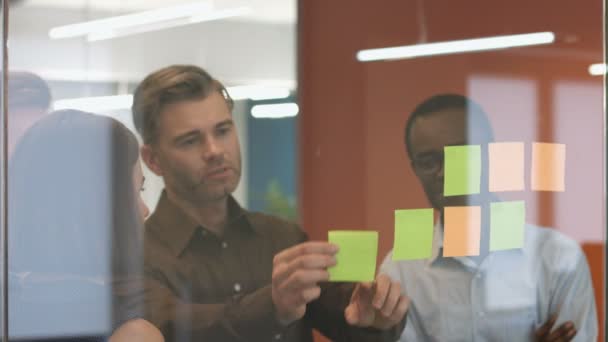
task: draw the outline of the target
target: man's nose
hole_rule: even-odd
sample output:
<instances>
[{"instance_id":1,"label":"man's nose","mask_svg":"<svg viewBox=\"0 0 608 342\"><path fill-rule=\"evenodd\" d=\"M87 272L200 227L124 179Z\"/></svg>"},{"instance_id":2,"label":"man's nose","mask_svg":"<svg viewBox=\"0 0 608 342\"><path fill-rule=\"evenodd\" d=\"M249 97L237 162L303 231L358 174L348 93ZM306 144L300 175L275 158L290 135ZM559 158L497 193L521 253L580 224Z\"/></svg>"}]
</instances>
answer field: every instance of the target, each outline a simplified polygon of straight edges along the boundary
<instances>
[{"instance_id":1,"label":"man's nose","mask_svg":"<svg viewBox=\"0 0 608 342\"><path fill-rule=\"evenodd\" d=\"M444 163L441 163L439 166L438 170L436 172L436 176L439 178L443 179L444 175Z\"/></svg>"},{"instance_id":2,"label":"man's nose","mask_svg":"<svg viewBox=\"0 0 608 342\"><path fill-rule=\"evenodd\" d=\"M216 140L212 138L210 138L205 145L204 151L203 154L204 159L214 159L223 154L223 150L221 144Z\"/></svg>"},{"instance_id":3,"label":"man's nose","mask_svg":"<svg viewBox=\"0 0 608 342\"><path fill-rule=\"evenodd\" d=\"M147 218L149 216L150 212L150 210L148 206L142 200L141 205L142 214L144 218Z\"/></svg>"}]
</instances>

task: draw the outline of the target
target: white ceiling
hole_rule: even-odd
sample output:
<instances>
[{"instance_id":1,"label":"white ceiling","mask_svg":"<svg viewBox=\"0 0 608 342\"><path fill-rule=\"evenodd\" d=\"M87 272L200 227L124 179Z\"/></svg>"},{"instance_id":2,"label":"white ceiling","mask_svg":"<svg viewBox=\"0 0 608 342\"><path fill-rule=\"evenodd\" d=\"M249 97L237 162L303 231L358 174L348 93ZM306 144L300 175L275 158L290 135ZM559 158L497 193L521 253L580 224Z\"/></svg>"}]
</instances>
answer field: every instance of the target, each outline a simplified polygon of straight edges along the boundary
<instances>
[{"instance_id":1,"label":"white ceiling","mask_svg":"<svg viewBox=\"0 0 608 342\"><path fill-rule=\"evenodd\" d=\"M253 10L245 16L238 19L243 20L257 21L271 23L288 23L295 24L297 16L297 0L206 0L202 1L186 0L21 0L17 2L17 6L47 8L79 9L96 12L125 13L159 8L195 2L213 2L214 6L225 8L235 6L247 6Z\"/></svg>"},{"instance_id":2,"label":"white ceiling","mask_svg":"<svg viewBox=\"0 0 608 342\"><path fill-rule=\"evenodd\" d=\"M253 84L262 84L282 86L294 86L296 77L296 36L295 13L289 14L289 7L295 11L295 0L215 0L214 6L225 7L246 5L251 7L254 16L245 19L241 17L187 25L101 41L88 42L81 37L54 40L49 38L49 30L54 27L133 12L189 3L193 0L22 0L10 7L9 34L9 64L12 69L27 70L34 72L50 80L72 80L133 82L138 81L151 71L170 64L194 64L203 66L228 85ZM45 58L40 58L40 51L44 51Z\"/></svg>"}]
</instances>

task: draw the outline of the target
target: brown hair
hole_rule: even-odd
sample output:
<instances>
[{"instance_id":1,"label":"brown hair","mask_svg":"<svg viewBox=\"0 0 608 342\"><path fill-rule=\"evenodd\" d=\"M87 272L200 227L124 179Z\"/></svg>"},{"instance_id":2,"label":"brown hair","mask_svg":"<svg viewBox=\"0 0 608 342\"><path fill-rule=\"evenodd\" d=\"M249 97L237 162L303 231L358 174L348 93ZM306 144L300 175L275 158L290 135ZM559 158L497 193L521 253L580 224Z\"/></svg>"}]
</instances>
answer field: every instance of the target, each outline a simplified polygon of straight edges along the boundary
<instances>
[{"instance_id":1,"label":"brown hair","mask_svg":"<svg viewBox=\"0 0 608 342\"><path fill-rule=\"evenodd\" d=\"M147 76L138 86L135 91L132 108L133 120L136 128L143 138L144 145L155 143L158 137L158 130L160 114L164 106L177 102L205 98L215 91L219 92L225 99L228 106L232 112L233 102L222 83L215 79L207 72L198 66L190 65L172 65L156 71Z\"/></svg>"}]
</instances>

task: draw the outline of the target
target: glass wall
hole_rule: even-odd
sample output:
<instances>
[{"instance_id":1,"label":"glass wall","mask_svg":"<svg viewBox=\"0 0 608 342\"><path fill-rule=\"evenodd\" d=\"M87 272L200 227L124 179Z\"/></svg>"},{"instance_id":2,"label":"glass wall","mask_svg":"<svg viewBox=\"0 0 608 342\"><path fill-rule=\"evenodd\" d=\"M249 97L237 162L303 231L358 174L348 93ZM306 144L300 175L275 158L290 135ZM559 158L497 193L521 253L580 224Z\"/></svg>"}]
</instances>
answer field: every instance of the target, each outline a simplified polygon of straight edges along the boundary
<instances>
[{"instance_id":1,"label":"glass wall","mask_svg":"<svg viewBox=\"0 0 608 342\"><path fill-rule=\"evenodd\" d=\"M345 306L358 282L318 282L320 295L301 313L304 324L276 320L276 272L278 254L306 240L327 241L331 232L344 230L363 243L336 240L342 252L354 254L336 266L355 273L367 266L374 271L370 280L386 275L409 300L407 314L396 332L403 341L540 341L548 340L603 341L605 337L606 217L605 0L516 0L499 4L483 0L374 2L363 0L304 1L288 0L21 0L1 2L7 61L1 53L6 142L0 181L6 220L0 232L7 239L1 261L7 271L2 316L9 340L126 341L134 336L150 341L240 341L250 339L308 341L313 327L317 342L349 332L343 306L324 306L333 299ZM347 290L333 297L327 288ZM315 313L327 308L329 318Z\"/></svg>"},{"instance_id":2,"label":"glass wall","mask_svg":"<svg viewBox=\"0 0 608 342\"><path fill-rule=\"evenodd\" d=\"M232 196L244 208L297 219L296 129L298 109L296 98L296 0L195 1L191 0L153 1L24 0L8 2L10 14L8 65L8 139L9 187L7 208L10 213L8 246L10 334L12 340L85 338L109 335L124 318L118 317L115 280L142 269L141 239L145 217L153 213L165 186L158 170L154 171L139 157L139 149L145 142L135 125L131 109L135 90L147 74L171 65L196 65L223 84L234 103L231 116L240 144L240 178Z\"/></svg>"},{"instance_id":3,"label":"glass wall","mask_svg":"<svg viewBox=\"0 0 608 342\"><path fill-rule=\"evenodd\" d=\"M0 159L0 193L6 194L7 165L6 150L6 138L8 129L5 124L6 120L6 93L7 75L6 71L7 67L6 52L7 45L6 40L8 21L8 4L3 1L0 5L1 30L2 42L0 45L0 63L3 77L0 81L0 98L2 125L1 133L0 152L2 156ZM0 260L2 263L2 273L0 276L1 285L0 298L1 312L0 317L1 321L0 328L0 332L3 341L8 340L8 335L7 292L7 265L6 261L7 239L6 205L0 206L0 241L2 253ZM6 197L3 195L2 203L6 202Z\"/></svg>"},{"instance_id":4,"label":"glass wall","mask_svg":"<svg viewBox=\"0 0 608 342\"><path fill-rule=\"evenodd\" d=\"M362 1L302 4L300 14L300 88L301 122L302 220L312 236L322 239L329 229L377 230L380 234L378 265L401 281L412 301L411 325L403 340L471 341L476 340L525 340L554 314L559 314L555 327L571 319L578 330L575 340L594 341L598 325L598 341L604 341L605 203L604 18L603 1L527 1L493 2L471 0L454 2L426 1L389 2L381 6ZM434 215L434 223L424 219L430 209Z\"/></svg>"}]
</instances>

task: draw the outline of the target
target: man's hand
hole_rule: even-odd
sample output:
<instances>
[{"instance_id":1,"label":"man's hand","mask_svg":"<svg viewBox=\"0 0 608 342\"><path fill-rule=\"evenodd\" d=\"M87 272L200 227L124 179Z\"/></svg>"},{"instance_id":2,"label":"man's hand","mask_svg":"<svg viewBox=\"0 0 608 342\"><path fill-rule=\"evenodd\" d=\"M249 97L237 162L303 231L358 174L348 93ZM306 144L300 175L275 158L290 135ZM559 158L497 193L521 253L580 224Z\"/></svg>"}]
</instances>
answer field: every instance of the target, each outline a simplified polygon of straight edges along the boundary
<instances>
[{"instance_id":1,"label":"man's hand","mask_svg":"<svg viewBox=\"0 0 608 342\"><path fill-rule=\"evenodd\" d=\"M543 324L540 328L535 331L535 337L537 342L554 342L571 341L575 336L577 332L573 322L569 321L564 323L552 332L552 329L557 319L557 314L553 314L547 322Z\"/></svg>"},{"instance_id":2,"label":"man's hand","mask_svg":"<svg viewBox=\"0 0 608 342\"><path fill-rule=\"evenodd\" d=\"M401 321L408 310L409 304L409 298L401 294L401 287L399 282L392 282L388 276L381 274L376 277L375 283L361 283L357 284L351 298L350 303L345 311L345 317L347 322L353 326L366 327L371 327L379 329L388 329Z\"/></svg>"},{"instance_id":3,"label":"man's hand","mask_svg":"<svg viewBox=\"0 0 608 342\"><path fill-rule=\"evenodd\" d=\"M306 311L306 304L320 297L321 290L317 283L329 280L327 268L336 264L335 255L339 249L336 245L325 242L305 242L287 249L275 255L273 262L272 287L272 298L279 322L285 325L302 318Z\"/></svg>"}]
</instances>

